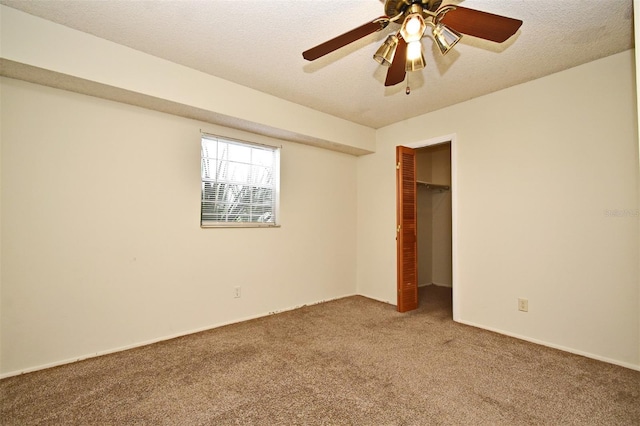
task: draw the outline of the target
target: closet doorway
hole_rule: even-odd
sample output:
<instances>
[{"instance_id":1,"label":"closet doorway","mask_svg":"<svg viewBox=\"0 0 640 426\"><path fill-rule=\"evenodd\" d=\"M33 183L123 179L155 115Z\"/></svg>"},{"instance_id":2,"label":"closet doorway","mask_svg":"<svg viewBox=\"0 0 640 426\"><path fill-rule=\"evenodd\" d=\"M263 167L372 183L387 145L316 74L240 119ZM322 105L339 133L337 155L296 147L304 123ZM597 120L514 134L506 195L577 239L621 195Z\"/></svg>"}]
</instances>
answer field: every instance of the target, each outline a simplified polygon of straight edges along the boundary
<instances>
[{"instance_id":1,"label":"closet doorway","mask_svg":"<svg viewBox=\"0 0 640 426\"><path fill-rule=\"evenodd\" d=\"M418 254L417 258L418 286L435 285L452 288L452 208L451 185L451 143L444 143L416 149L417 242Z\"/></svg>"},{"instance_id":2,"label":"closet doorway","mask_svg":"<svg viewBox=\"0 0 640 426\"><path fill-rule=\"evenodd\" d=\"M455 209L455 151L454 136L443 139L414 144L410 147L397 147L398 166L397 187L397 200L398 242L397 247L398 287L398 311L404 312L418 308L418 287L430 285L452 288L453 296L453 318L457 318L454 262L455 256Z\"/></svg>"}]
</instances>

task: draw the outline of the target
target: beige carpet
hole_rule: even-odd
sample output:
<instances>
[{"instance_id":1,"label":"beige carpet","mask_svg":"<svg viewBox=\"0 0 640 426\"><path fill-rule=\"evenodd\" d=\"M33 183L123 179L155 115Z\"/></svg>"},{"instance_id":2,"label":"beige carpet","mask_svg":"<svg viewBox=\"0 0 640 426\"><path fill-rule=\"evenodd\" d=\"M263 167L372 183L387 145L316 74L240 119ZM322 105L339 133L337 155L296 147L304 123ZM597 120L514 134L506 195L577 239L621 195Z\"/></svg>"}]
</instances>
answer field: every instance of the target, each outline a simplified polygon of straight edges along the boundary
<instances>
[{"instance_id":1,"label":"beige carpet","mask_svg":"<svg viewBox=\"0 0 640 426\"><path fill-rule=\"evenodd\" d=\"M421 309L408 314L399 314L391 306L361 297L351 297L226 327L136 349L0 381L2 425L50 424L247 425L532 425L640 425L640 372L634 371L454 323L451 319L451 290L432 286L421 290Z\"/></svg>"}]
</instances>

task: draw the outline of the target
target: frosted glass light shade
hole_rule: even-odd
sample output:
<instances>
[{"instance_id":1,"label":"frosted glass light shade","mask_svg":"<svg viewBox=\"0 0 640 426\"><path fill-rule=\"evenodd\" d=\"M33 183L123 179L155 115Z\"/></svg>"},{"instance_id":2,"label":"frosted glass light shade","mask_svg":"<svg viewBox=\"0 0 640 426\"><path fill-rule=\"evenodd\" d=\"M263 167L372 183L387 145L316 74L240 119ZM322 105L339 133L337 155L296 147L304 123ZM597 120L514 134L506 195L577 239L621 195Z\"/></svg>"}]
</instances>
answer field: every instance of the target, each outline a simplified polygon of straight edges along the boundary
<instances>
[{"instance_id":1,"label":"frosted glass light shade","mask_svg":"<svg viewBox=\"0 0 640 426\"><path fill-rule=\"evenodd\" d=\"M408 43L407 50L407 55L405 67L405 70L409 72L419 70L425 68L425 61L422 50L422 44L419 40Z\"/></svg>"},{"instance_id":2,"label":"frosted glass light shade","mask_svg":"<svg viewBox=\"0 0 640 426\"><path fill-rule=\"evenodd\" d=\"M432 31L434 39L442 55L444 55L461 39L462 35L456 31L452 29L441 23L438 23L433 29Z\"/></svg>"},{"instance_id":3,"label":"frosted glass light shade","mask_svg":"<svg viewBox=\"0 0 640 426\"><path fill-rule=\"evenodd\" d=\"M398 44L398 37L394 34L388 36L384 43L381 45L373 56L374 60L384 66L390 66L395 56L396 49Z\"/></svg>"},{"instance_id":4,"label":"frosted glass light shade","mask_svg":"<svg viewBox=\"0 0 640 426\"><path fill-rule=\"evenodd\" d=\"M401 27L400 33L405 40L409 43L413 41L417 41L421 39L423 35L426 28L426 24L423 17L421 13L414 13L408 16L407 16Z\"/></svg>"}]
</instances>

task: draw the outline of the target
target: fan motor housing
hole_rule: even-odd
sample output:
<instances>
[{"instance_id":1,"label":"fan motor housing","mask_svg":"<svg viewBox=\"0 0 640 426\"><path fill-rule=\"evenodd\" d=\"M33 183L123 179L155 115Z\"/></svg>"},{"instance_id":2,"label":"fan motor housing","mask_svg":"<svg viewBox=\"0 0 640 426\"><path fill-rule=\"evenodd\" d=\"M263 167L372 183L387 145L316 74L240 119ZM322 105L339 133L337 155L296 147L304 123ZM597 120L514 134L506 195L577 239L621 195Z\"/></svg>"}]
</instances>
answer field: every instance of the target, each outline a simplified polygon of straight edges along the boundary
<instances>
[{"instance_id":1,"label":"fan motor housing","mask_svg":"<svg viewBox=\"0 0 640 426\"><path fill-rule=\"evenodd\" d=\"M385 10L385 14L390 17L393 17L405 12L412 4L417 4L421 5L423 9L434 12L441 6L442 0L386 0L384 6Z\"/></svg>"}]
</instances>

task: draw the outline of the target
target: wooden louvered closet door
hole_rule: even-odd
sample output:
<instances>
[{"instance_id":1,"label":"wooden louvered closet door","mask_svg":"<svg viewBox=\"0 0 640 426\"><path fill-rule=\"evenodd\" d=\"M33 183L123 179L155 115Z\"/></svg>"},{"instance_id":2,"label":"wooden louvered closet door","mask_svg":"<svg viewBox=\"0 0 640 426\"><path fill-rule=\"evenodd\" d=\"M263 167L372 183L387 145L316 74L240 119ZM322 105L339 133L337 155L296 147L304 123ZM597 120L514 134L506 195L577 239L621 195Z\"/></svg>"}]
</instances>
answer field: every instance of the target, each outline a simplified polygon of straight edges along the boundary
<instances>
[{"instance_id":1,"label":"wooden louvered closet door","mask_svg":"<svg viewBox=\"0 0 640 426\"><path fill-rule=\"evenodd\" d=\"M400 146L396 147L397 182L397 268L398 273L397 288L397 308L399 312L405 312L416 309L418 305L417 266L417 205L415 172L416 173L415 151L410 148Z\"/></svg>"}]
</instances>

